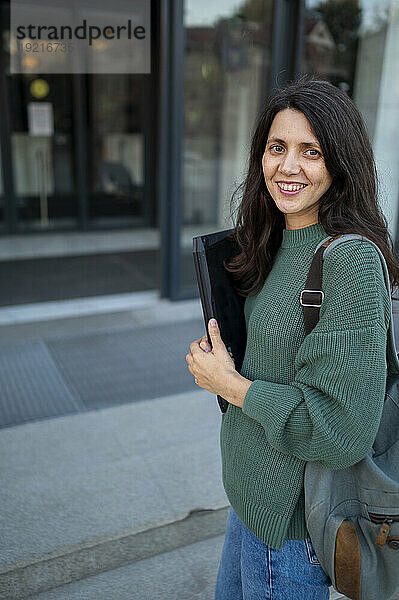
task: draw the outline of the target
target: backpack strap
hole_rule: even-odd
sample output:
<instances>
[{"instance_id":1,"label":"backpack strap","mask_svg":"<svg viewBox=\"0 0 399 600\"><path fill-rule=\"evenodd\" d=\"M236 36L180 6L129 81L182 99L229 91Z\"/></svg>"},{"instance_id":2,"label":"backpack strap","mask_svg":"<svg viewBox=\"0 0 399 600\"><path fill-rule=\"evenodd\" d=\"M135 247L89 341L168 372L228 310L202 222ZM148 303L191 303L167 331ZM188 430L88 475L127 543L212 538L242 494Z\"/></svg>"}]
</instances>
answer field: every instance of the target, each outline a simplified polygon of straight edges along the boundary
<instances>
[{"instance_id":1,"label":"backpack strap","mask_svg":"<svg viewBox=\"0 0 399 600\"><path fill-rule=\"evenodd\" d=\"M387 333L387 362L391 367L393 372L399 374L399 358L396 349L394 330L391 293L389 274L385 259L381 250L373 241L362 235L356 234L339 234L341 235L330 236L322 240L315 249L314 256L311 263L306 281L305 287L300 294L300 303L303 310L305 329L307 335L314 329L319 320L320 307L324 299L324 293L322 289L322 275L323 261L330 251L331 252L336 245L354 239L359 239L371 243L379 253L383 268L384 276L390 302L391 314L388 332Z\"/></svg>"}]
</instances>

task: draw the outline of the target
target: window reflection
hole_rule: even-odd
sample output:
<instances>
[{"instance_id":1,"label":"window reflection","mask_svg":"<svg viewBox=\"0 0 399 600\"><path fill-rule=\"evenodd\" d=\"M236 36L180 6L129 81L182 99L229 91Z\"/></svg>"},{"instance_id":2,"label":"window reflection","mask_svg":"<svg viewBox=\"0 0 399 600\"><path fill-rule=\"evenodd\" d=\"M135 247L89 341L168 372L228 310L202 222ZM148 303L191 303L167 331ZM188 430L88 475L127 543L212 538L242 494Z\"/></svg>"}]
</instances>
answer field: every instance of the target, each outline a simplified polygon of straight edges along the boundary
<instances>
[{"instance_id":1,"label":"window reflection","mask_svg":"<svg viewBox=\"0 0 399 600\"><path fill-rule=\"evenodd\" d=\"M89 164L89 196L90 200L89 211L92 222L99 224L129 224L141 222L144 214L143 192L144 186L144 152L143 105L144 97L142 93L143 83L140 76L124 75L90 75L89 80L89 97L90 101L89 120L89 143L90 147Z\"/></svg>"},{"instance_id":2,"label":"window reflection","mask_svg":"<svg viewBox=\"0 0 399 600\"><path fill-rule=\"evenodd\" d=\"M305 30L305 52L303 68L304 72L318 74L347 91L352 90L356 59L357 33L362 19L362 9L357 0L329 0L315 3L311 1L307 3Z\"/></svg>"},{"instance_id":3,"label":"window reflection","mask_svg":"<svg viewBox=\"0 0 399 600\"><path fill-rule=\"evenodd\" d=\"M399 7L396 0L306 0L305 47L302 69L303 73L313 73L319 75L345 90L354 99L362 114L372 142L380 181L380 201L389 224L391 234L395 240L398 217L399 191L399 147L397 143L399 136L399 87L397 83L397 57L399 53Z\"/></svg>"},{"instance_id":4,"label":"window reflection","mask_svg":"<svg viewBox=\"0 0 399 600\"><path fill-rule=\"evenodd\" d=\"M223 4L224 11L219 3L202 5L194 0L187 0L185 4L185 30L186 38L184 80L184 127L182 175L183 205L181 244L181 287L191 289L196 286L192 258L192 237L203 233L231 227L229 204L232 193L243 179L253 126L267 96L272 45L273 2L265 0L250 0L240 3L232 1Z\"/></svg>"}]
</instances>

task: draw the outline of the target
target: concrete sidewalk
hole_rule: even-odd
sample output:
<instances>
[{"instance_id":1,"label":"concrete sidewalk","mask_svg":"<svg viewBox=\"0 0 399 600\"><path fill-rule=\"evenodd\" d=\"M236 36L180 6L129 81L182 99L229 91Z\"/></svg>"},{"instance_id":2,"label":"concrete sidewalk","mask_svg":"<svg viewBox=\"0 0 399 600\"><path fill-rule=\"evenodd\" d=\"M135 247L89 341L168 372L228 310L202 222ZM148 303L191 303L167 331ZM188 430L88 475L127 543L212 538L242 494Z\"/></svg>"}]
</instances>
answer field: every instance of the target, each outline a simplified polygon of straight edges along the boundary
<instances>
[{"instance_id":1,"label":"concrete sidewalk","mask_svg":"<svg viewBox=\"0 0 399 600\"><path fill-rule=\"evenodd\" d=\"M219 444L221 414L214 396L203 391L164 398L21 425L0 431L1 479L7 484L0 490L0 600L22 599L32 594L38 600L126 600L153 599L188 600L192 598L212 600L214 586L228 514L228 501L222 486ZM341 597L332 591L331 599Z\"/></svg>"},{"instance_id":2,"label":"concrete sidewalk","mask_svg":"<svg viewBox=\"0 0 399 600\"><path fill-rule=\"evenodd\" d=\"M65 585L50 591L31 596L29 600L214 600L214 591L219 561L223 546L224 536L222 535L137 562L82 580Z\"/></svg>"},{"instance_id":3,"label":"concrete sidewalk","mask_svg":"<svg viewBox=\"0 0 399 600\"><path fill-rule=\"evenodd\" d=\"M214 395L201 389L177 394L28 422L0 429L0 600L15 600L30 597L40 600L165 600L211 600L226 527L229 505L222 484L219 439L221 413ZM152 293L144 293L134 298L125 295L52 304L0 309L0 341L11 340L13 344L43 336L47 339L93 332L115 332L143 324L182 323L199 325L200 301L177 303L156 299Z\"/></svg>"},{"instance_id":4,"label":"concrete sidewalk","mask_svg":"<svg viewBox=\"0 0 399 600\"><path fill-rule=\"evenodd\" d=\"M220 410L213 395L200 391L164 398L21 425L0 431L1 479L5 482L0 491L0 598L10 600L31 594L137 560L222 534L226 524L228 502L222 487L219 444ZM189 513L198 508L210 511L195 513L187 520Z\"/></svg>"},{"instance_id":5,"label":"concrete sidewalk","mask_svg":"<svg viewBox=\"0 0 399 600\"><path fill-rule=\"evenodd\" d=\"M0 308L0 428L19 425L27 422L73 414L197 390L185 360L190 342L203 334L204 326L199 301L186 301L178 304L156 298L155 292L115 295L110 297L35 304L16 307Z\"/></svg>"}]
</instances>

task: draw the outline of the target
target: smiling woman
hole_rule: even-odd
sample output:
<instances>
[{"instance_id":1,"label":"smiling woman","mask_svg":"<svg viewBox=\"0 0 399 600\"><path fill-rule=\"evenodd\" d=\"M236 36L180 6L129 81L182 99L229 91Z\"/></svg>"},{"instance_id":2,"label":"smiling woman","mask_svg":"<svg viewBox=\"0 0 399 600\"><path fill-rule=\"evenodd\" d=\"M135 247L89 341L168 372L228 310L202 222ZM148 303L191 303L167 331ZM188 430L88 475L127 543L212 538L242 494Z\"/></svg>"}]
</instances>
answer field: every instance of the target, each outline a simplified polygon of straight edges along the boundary
<instances>
[{"instance_id":1,"label":"smiling woman","mask_svg":"<svg viewBox=\"0 0 399 600\"><path fill-rule=\"evenodd\" d=\"M299 111L287 108L277 113L272 123L262 161L263 171L267 188L277 207L285 216L286 229L294 229L317 223L319 203L321 198L331 185L332 178L325 165L324 158L317 140L306 117ZM286 200L287 196L296 196L295 200Z\"/></svg>"},{"instance_id":2,"label":"smiling woman","mask_svg":"<svg viewBox=\"0 0 399 600\"><path fill-rule=\"evenodd\" d=\"M376 247L356 238L339 245L324 258L322 283L323 297L317 326L306 336L300 298L316 248L330 236L346 233L364 234L382 250L388 266L391 286L399 284L399 269L385 218L378 204L374 160L370 142L359 110L345 92L329 83L305 76L276 92L268 101L253 135L247 175L242 185L243 195L238 211L234 233L240 252L224 265L231 274L237 293L245 297L244 309L247 335L244 359L239 372L234 367L217 328L209 327L212 350L205 337L194 341L186 360L200 387L220 395L230 403L222 418L220 437L223 484L231 506L215 589L215 600L236 600L262 598L309 600L328 600L331 581L318 561L305 523L304 471L307 462L314 461L329 469L343 469L363 460L373 445L385 398L387 331L391 316L389 296L378 251Z\"/></svg>"}]
</instances>

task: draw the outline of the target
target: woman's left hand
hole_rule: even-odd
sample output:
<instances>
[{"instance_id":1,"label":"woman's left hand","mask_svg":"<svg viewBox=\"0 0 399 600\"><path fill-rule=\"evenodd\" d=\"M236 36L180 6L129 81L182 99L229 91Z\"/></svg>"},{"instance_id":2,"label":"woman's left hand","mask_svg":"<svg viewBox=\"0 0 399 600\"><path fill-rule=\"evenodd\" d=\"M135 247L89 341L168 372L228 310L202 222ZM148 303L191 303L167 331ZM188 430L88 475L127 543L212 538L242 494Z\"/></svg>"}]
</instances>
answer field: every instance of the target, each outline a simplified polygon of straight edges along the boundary
<instances>
[{"instance_id":1,"label":"woman's left hand","mask_svg":"<svg viewBox=\"0 0 399 600\"><path fill-rule=\"evenodd\" d=\"M219 328L215 319L210 319L208 323L208 329L212 344L212 350L210 350L206 335L192 342L190 346L190 353L186 355L186 359L189 371L193 374L199 387L203 388L212 393L223 396L223 394L228 388L228 382L235 373L236 375L234 361L221 338ZM213 321L216 326L211 326Z\"/></svg>"}]
</instances>

